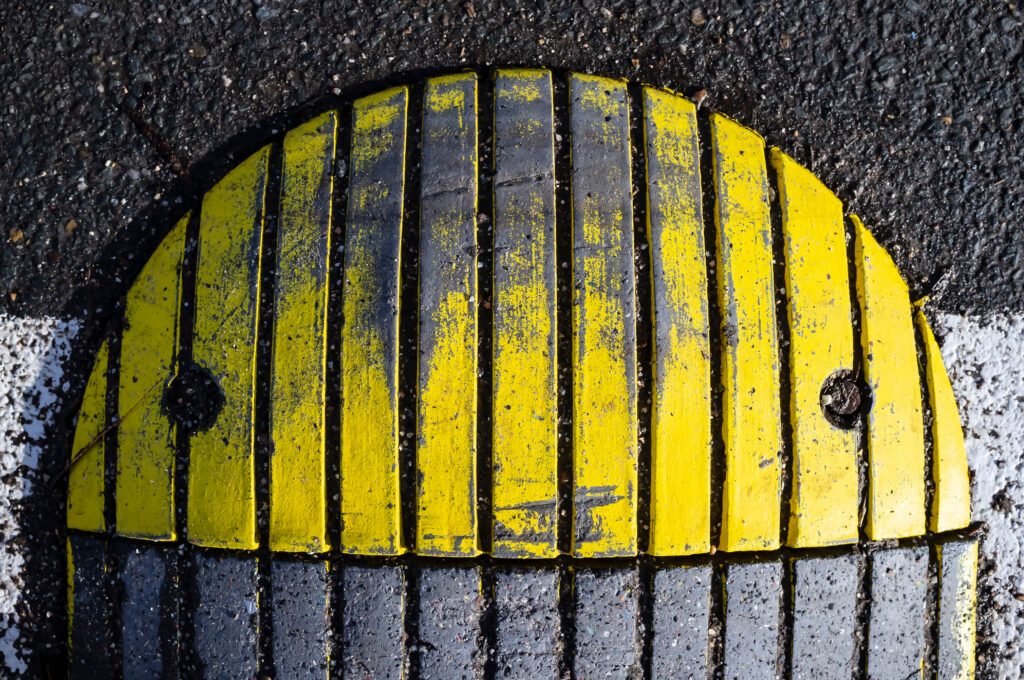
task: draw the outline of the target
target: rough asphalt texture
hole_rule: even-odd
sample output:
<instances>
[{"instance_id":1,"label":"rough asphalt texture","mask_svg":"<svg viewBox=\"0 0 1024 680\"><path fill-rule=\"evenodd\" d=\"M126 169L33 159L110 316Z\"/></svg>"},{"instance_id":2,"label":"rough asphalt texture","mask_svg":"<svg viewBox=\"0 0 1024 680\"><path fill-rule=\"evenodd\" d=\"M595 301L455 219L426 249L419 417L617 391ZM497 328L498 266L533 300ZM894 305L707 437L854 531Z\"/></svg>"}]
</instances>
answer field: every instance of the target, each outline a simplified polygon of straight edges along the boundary
<instances>
[{"instance_id":1,"label":"rough asphalt texture","mask_svg":"<svg viewBox=\"0 0 1024 680\"><path fill-rule=\"evenodd\" d=\"M7 312L74 311L117 295L151 251L155 236L194 194L210 185L272 131L299 120L342 97L469 66L538 65L618 76L680 90L752 127L811 169L862 217L894 256L916 295L941 292L936 301L944 311L1024 309L1022 157L1022 10L1018 4L994 0L979 2L757 2L594 1L581 3L523 0L513 10L498 3L419 0L387 3L340 0L234 0L217 3L115 2L30 2L0 8L0 86L6 94L0 128L3 232L0 236L0 291ZM83 283L100 289L74 297Z\"/></svg>"}]
</instances>

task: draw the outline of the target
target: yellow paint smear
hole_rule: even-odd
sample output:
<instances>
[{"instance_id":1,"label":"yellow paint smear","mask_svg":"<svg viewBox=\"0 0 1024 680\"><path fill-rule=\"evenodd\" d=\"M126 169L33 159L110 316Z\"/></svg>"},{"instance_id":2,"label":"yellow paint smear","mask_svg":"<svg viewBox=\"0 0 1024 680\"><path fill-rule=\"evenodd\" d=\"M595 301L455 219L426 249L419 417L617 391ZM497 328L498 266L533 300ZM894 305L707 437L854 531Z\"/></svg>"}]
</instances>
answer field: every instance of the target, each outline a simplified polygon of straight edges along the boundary
<instances>
[{"instance_id":1,"label":"yellow paint smear","mask_svg":"<svg viewBox=\"0 0 1024 680\"><path fill-rule=\"evenodd\" d=\"M447 170L421 199L421 244L429 239L434 261L426 263L421 245L420 293L438 301L436 309L420 309L419 347L418 482L417 552L424 555L467 556L477 555L476 458L477 392L476 255L468 257L463 248L475 245L478 164L477 149L477 75L469 73L430 79L426 85L424 123L424 175L428 176L428 164L435 161ZM446 158L433 161L427 149Z\"/></svg>"},{"instance_id":2,"label":"yellow paint smear","mask_svg":"<svg viewBox=\"0 0 1024 680\"><path fill-rule=\"evenodd\" d=\"M269 546L273 551L316 552L327 550L325 459L326 321L328 289L327 259L330 248L331 203L336 132L336 113L331 111L289 132L284 139L275 300L273 363L271 390L271 457Z\"/></svg>"},{"instance_id":3,"label":"yellow paint smear","mask_svg":"<svg viewBox=\"0 0 1024 680\"><path fill-rule=\"evenodd\" d=\"M164 389L177 372L176 355L179 340L180 270L189 215L185 215L165 238L143 268L127 295L121 341L118 409L123 419L117 429L116 529L119 535L154 540L176 540L174 492L174 474L176 447L176 429L163 408Z\"/></svg>"},{"instance_id":4,"label":"yellow paint smear","mask_svg":"<svg viewBox=\"0 0 1024 680\"><path fill-rule=\"evenodd\" d=\"M854 363L853 332L850 320L851 302L842 204L814 175L777 149L771 149L770 158L778 177L784 245L785 275L789 328L790 415L792 426L792 493L788 544L794 547L825 546L858 540L858 496L857 431L838 427L826 420L821 402L821 390L828 377L839 370L852 371Z\"/></svg>"},{"instance_id":5,"label":"yellow paint smear","mask_svg":"<svg viewBox=\"0 0 1024 680\"><path fill-rule=\"evenodd\" d=\"M653 336L655 367L653 387L650 554L662 556L707 553L710 545L711 403L709 330L704 235L702 212L696 109L690 101L666 92L646 87L644 91L645 136L647 177L647 227L653 271Z\"/></svg>"},{"instance_id":6,"label":"yellow paint smear","mask_svg":"<svg viewBox=\"0 0 1024 680\"><path fill-rule=\"evenodd\" d=\"M351 196L358 192L361 199L349 209L346 237L344 276L344 323L342 331L342 424L341 483L342 549L345 553L391 555L402 553L400 524L398 415L397 394L398 368L398 281L404 183L404 165L407 100L407 88L396 88L357 101L353 109ZM392 271L377 264L377 248L393 247ZM368 191L369 187L381 187L377 192Z\"/></svg>"},{"instance_id":7,"label":"yellow paint smear","mask_svg":"<svg viewBox=\"0 0 1024 680\"><path fill-rule=\"evenodd\" d=\"M69 471L68 481L67 528L98 532L105 531L104 502L105 447L103 437L99 437ZM83 450L106 426L107 373L108 369L108 344L105 340L95 355L93 367L81 403L71 451L71 457Z\"/></svg>"},{"instance_id":8,"label":"yellow paint smear","mask_svg":"<svg viewBox=\"0 0 1024 680\"><path fill-rule=\"evenodd\" d=\"M925 530L925 459L920 384L910 301L907 287L890 256L877 242L856 216L850 216L856 230L855 249L858 300L861 308L861 344L864 355L865 377L870 388L873 401L868 419L867 448L869 464L869 481L866 529L868 537L873 540L907 537L923 534Z\"/></svg>"},{"instance_id":9,"label":"yellow paint smear","mask_svg":"<svg viewBox=\"0 0 1024 680\"><path fill-rule=\"evenodd\" d=\"M509 187L494 187L495 237L509 247L495 252L493 380L493 455L494 553L504 556L549 557L557 556L557 420L555 318L555 275L554 216L554 169L552 89L550 72L543 70L509 70L496 73L495 98L519 106L540 100L545 107L539 116L530 115L531 108L513 108L507 115L496 109L495 130L508 130L507 136L495 141L506 148L504 159L510 164L518 164L520 154L547 171L545 180Z\"/></svg>"},{"instance_id":10,"label":"yellow paint smear","mask_svg":"<svg viewBox=\"0 0 1024 680\"><path fill-rule=\"evenodd\" d=\"M723 402L723 433L726 461L726 474L720 547L726 551L773 550L779 547L781 475L780 455L782 446L778 346L775 311L772 240L763 141L756 133L716 113L711 118L716 196L715 215L718 263L716 269L721 326Z\"/></svg>"},{"instance_id":11,"label":"yellow paint smear","mask_svg":"<svg viewBox=\"0 0 1024 680\"><path fill-rule=\"evenodd\" d=\"M631 208L630 149L625 85L620 81L574 74L569 82L573 108L572 134L578 138L572 149L585 148L612 160L600 166L580 166L581 159L573 157L573 205L582 209L573 215L575 281L573 306L574 426L574 554L579 557L631 556L636 550L637 424L635 338L626 325L635 323L633 295L632 219L624 213Z\"/></svg>"},{"instance_id":12,"label":"yellow paint smear","mask_svg":"<svg viewBox=\"0 0 1024 680\"><path fill-rule=\"evenodd\" d=\"M925 374L932 416L932 474L934 489L929 529L934 532L944 532L969 526L971 519L970 481L963 432L958 413L955 396L937 343L923 311L919 309L914 316L923 341L925 358Z\"/></svg>"},{"instance_id":13,"label":"yellow paint smear","mask_svg":"<svg viewBox=\"0 0 1024 680\"><path fill-rule=\"evenodd\" d=\"M224 398L223 410L209 429L192 434L189 461L188 537L191 543L211 547L251 549L257 548L254 479L254 404L261 254L265 189L270 149L266 146L238 166L204 196L200 221L193 344L193 361L215 375Z\"/></svg>"},{"instance_id":14,"label":"yellow paint smear","mask_svg":"<svg viewBox=\"0 0 1024 680\"><path fill-rule=\"evenodd\" d=\"M951 576L957 578L955 607L951 617L950 626L951 640L940 639L940 644L951 643L955 648L956 656L961 662L955 675L943 676L953 680L974 680L976 671L977 590L978 542L973 540L968 547L958 556L958 562L952 575L943 572L942 567L945 563L943 556L944 545L939 545L940 582ZM950 614L940 611L940 617L944 618Z\"/></svg>"}]
</instances>

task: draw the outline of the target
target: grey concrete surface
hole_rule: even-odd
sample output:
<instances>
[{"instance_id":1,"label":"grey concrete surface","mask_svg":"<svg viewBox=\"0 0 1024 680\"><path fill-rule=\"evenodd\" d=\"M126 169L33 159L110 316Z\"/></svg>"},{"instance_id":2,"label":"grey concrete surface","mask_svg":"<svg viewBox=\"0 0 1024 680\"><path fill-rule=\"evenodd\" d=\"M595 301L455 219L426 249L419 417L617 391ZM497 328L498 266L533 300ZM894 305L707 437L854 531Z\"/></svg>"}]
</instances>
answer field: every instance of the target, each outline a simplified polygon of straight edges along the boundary
<instances>
[{"instance_id":1,"label":"grey concrete surface","mask_svg":"<svg viewBox=\"0 0 1024 680\"><path fill-rule=\"evenodd\" d=\"M192 614L195 640L195 652L199 667L193 671L201 677L220 678L227 680L250 680L257 670L258 611L255 558L243 557L207 556L195 555L194 573L196 590L198 594L198 606Z\"/></svg>"},{"instance_id":2,"label":"grey concrete surface","mask_svg":"<svg viewBox=\"0 0 1024 680\"><path fill-rule=\"evenodd\" d=\"M637 626L639 587L637 572L630 569L579 569L575 575L575 654L572 663L577 680L589 680L599 678L619 678L624 680L636 672L634 668L639 660L637 645Z\"/></svg>"},{"instance_id":3,"label":"grey concrete surface","mask_svg":"<svg viewBox=\"0 0 1024 680\"><path fill-rule=\"evenodd\" d=\"M726 566L725 579L725 599L724 677L730 680L774 680L779 677L779 627L782 621L781 600L782 563L776 562L759 562Z\"/></svg>"},{"instance_id":4,"label":"grey concrete surface","mask_svg":"<svg viewBox=\"0 0 1024 680\"><path fill-rule=\"evenodd\" d=\"M494 595L496 610L496 650L495 673L497 678L557 678L560 634L558 605L559 587L559 572L554 569L537 570L536 569L499 569L495 574Z\"/></svg>"},{"instance_id":5,"label":"grey concrete surface","mask_svg":"<svg viewBox=\"0 0 1024 680\"><path fill-rule=\"evenodd\" d=\"M345 677L370 677L385 680L401 680L404 662L403 641L404 581L401 567L376 567L346 566L341 569L344 603L343 634L343 673Z\"/></svg>"},{"instance_id":6,"label":"grey concrete surface","mask_svg":"<svg viewBox=\"0 0 1024 680\"><path fill-rule=\"evenodd\" d=\"M873 553L870 558L871 578L871 596L868 632L867 674L872 678L909 678L920 671L925 649L925 638L927 590L928 548L915 548L883 550Z\"/></svg>"},{"instance_id":7,"label":"grey concrete surface","mask_svg":"<svg viewBox=\"0 0 1024 680\"><path fill-rule=\"evenodd\" d=\"M696 680L707 678L707 663L709 611L712 571L710 565L689 567L675 567L660 569L654 573L652 664L652 680Z\"/></svg>"},{"instance_id":8,"label":"grey concrete surface","mask_svg":"<svg viewBox=\"0 0 1024 680\"><path fill-rule=\"evenodd\" d=\"M421 570L419 576L419 638L416 642L419 660L419 672L421 680L467 680L479 677L483 662L479 644L481 592L480 571L476 568L456 568L428 567Z\"/></svg>"},{"instance_id":9,"label":"grey concrete surface","mask_svg":"<svg viewBox=\"0 0 1024 680\"><path fill-rule=\"evenodd\" d=\"M121 580L123 590L121 608L121 637L124 680L141 680L171 678L177 678L177 657L175 651L177 644L177 551L166 549L162 546L150 547L127 546L123 548Z\"/></svg>"},{"instance_id":10,"label":"grey concrete surface","mask_svg":"<svg viewBox=\"0 0 1024 680\"><path fill-rule=\"evenodd\" d=\"M291 562L276 559L271 566L273 635L272 646L274 672L278 678L326 679L328 675L328 647L329 631L327 566L326 562Z\"/></svg>"},{"instance_id":11,"label":"grey concrete surface","mask_svg":"<svg viewBox=\"0 0 1024 680\"><path fill-rule=\"evenodd\" d=\"M858 557L850 555L810 559L796 559L791 562L793 585L793 629L791 647L790 671L792 680L849 680L855 677L860 661L856 654L857 610L859 580Z\"/></svg>"}]
</instances>

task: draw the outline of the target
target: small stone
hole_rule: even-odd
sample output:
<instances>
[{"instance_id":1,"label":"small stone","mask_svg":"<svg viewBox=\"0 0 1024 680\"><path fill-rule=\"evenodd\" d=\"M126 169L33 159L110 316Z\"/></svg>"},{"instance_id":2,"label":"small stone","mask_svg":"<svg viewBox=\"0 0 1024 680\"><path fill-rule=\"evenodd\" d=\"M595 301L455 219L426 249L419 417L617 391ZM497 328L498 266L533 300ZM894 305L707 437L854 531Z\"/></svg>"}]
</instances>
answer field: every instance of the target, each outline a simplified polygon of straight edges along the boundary
<instances>
[{"instance_id":1,"label":"small stone","mask_svg":"<svg viewBox=\"0 0 1024 680\"><path fill-rule=\"evenodd\" d=\"M188 52L189 56L200 59L207 57L207 51L205 47L197 43L190 46Z\"/></svg>"},{"instance_id":2,"label":"small stone","mask_svg":"<svg viewBox=\"0 0 1024 680\"><path fill-rule=\"evenodd\" d=\"M693 25L698 27L703 26L706 22L706 17L702 8L699 7L694 9L691 13L690 20Z\"/></svg>"},{"instance_id":3,"label":"small stone","mask_svg":"<svg viewBox=\"0 0 1024 680\"><path fill-rule=\"evenodd\" d=\"M467 15L472 19L476 19L476 12L474 6L472 2L465 2L464 7Z\"/></svg>"},{"instance_id":4,"label":"small stone","mask_svg":"<svg viewBox=\"0 0 1024 680\"><path fill-rule=\"evenodd\" d=\"M21 229L15 228L11 228L9 234L10 241L13 243L19 243L23 238L23 233Z\"/></svg>"},{"instance_id":5,"label":"small stone","mask_svg":"<svg viewBox=\"0 0 1024 680\"><path fill-rule=\"evenodd\" d=\"M787 34L783 34L780 38L780 45L782 49L789 49L791 45L791 39Z\"/></svg>"}]
</instances>

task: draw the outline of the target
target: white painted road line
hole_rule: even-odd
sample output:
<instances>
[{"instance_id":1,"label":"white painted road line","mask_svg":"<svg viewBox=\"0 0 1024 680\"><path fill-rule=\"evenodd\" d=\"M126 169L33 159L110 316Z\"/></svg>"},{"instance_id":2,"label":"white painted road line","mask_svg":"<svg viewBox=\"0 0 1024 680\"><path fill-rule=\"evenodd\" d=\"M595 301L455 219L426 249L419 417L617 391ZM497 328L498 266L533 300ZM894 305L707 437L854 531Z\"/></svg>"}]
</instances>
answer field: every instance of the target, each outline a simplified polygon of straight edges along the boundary
<instances>
[{"instance_id":1,"label":"white painted road line","mask_svg":"<svg viewBox=\"0 0 1024 680\"><path fill-rule=\"evenodd\" d=\"M34 473L62 399L73 391L63 379L63 365L70 353L71 343L79 329L78 321L62 321L54 318L22 319L0 314L0 655L7 670L12 674L25 672L26 664L18 644L21 633L16 607L21 598L22 576L25 558L17 541L21 527L17 517L17 506L22 498L33 491Z\"/></svg>"},{"instance_id":2,"label":"white painted road line","mask_svg":"<svg viewBox=\"0 0 1024 680\"><path fill-rule=\"evenodd\" d=\"M981 668L997 668L999 680L1015 680L1024 676L1024 513L1024 315L975 317L939 315L936 324L943 356L957 397L964 429L969 466L972 474L972 515L974 520L988 522L988 533L981 545L981 567L979 575L979 617L992 616L991 637L993 652L1001 658L994 663L980 661ZM986 573L986 562L994 568Z\"/></svg>"}]
</instances>

